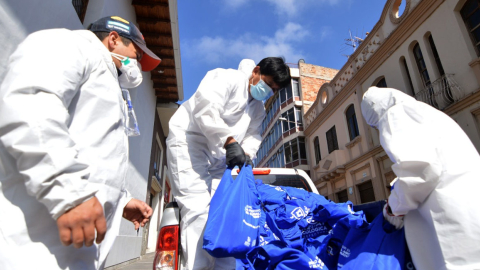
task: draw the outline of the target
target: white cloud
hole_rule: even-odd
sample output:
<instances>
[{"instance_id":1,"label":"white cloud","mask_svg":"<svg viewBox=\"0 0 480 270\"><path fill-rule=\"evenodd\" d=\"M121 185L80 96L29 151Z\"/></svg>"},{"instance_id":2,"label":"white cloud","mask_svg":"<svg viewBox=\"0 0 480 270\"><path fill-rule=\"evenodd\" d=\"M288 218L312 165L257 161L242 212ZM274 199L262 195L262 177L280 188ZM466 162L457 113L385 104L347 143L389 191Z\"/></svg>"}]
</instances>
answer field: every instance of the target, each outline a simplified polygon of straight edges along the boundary
<instances>
[{"instance_id":1,"label":"white cloud","mask_svg":"<svg viewBox=\"0 0 480 270\"><path fill-rule=\"evenodd\" d=\"M225 1L224 1L226 5L228 8L232 8L234 9L244 5L245 4L250 0L227 0Z\"/></svg>"},{"instance_id":2,"label":"white cloud","mask_svg":"<svg viewBox=\"0 0 480 270\"><path fill-rule=\"evenodd\" d=\"M315 6L328 4L331 5L335 5L339 4L342 0L263 0L273 5L274 12L282 16L294 17L300 14L302 10L315 7ZM224 0L224 2L227 7L232 9L243 8L244 5L251 4L255 5L258 0Z\"/></svg>"},{"instance_id":3,"label":"white cloud","mask_svg":"<svg viewBox=\"0 0 480 270\"><path fill-rule=\"evenodd\" d=\"M331 36L333 32L331 27L329 26L323 26L320 31L320 41L322 41Z\"/></svg>"},{"instance_id":4,"label":"white cloud","mask_svg":"<svg viewBox=\"0 0 480 270\"><path fill-rule=\"evenodd\" d=\"M188 41L182 44L185 55L190 61L199 61L211 64L218 64L226 60L244 58L250 58L257 62L262 59L269 56L281 56L285 57L286 61L296 63L299 59L304 58L303 53L294 45L305 39L309 34L308 30L303 29L301 25L293 23L288 23L281 29L277 30L273 37L265 36L259 36L251 33L247 33L235 39L230 39L217 36L215 37L205 36L199 39Z\"/></svg>"}]
</instances>

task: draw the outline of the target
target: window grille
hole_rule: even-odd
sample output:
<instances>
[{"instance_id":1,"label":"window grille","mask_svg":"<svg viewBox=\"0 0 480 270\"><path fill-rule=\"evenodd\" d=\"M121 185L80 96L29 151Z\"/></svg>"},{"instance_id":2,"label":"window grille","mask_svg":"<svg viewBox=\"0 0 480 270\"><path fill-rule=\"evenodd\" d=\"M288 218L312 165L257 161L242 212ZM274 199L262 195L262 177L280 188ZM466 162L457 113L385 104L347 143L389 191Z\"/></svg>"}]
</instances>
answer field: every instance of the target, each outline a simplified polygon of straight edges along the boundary
<instances>
[{"instance_id":1,"label":"window grille","mask_svg":"<svg viewBox=\"0 0 480 270\"><path fill-rule=\"evenodd\" d=\"M84 19L89 0L72 0L72 3L79 18L82 23L84 22Z\"/></svg>"}]
</instances>

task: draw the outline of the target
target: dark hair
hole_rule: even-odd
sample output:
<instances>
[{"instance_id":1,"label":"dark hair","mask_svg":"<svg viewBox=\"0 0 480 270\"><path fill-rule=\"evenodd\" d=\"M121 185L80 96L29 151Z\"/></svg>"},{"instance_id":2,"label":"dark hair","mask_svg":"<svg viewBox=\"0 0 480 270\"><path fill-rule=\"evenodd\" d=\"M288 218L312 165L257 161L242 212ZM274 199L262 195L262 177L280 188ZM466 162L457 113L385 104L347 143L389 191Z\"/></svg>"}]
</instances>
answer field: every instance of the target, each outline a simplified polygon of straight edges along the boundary
<instances>
[{"instance_id":1,"label":"dark hair","mask_svg":"<svg viewBox=\"0 0 480 270\"><path fill-rule=\"evenodd\" d=\"M95 32L91 31L102 41L108 36L110 32ZM120 36L121 39L123 44L126 46L129 46L132 41L131 40L124 37ZM90 24L87 29L90 30L91 30L92 24Z\"/></svg>"},{"instance_id":2,"label":"dark hair","mask_svg":"<svg viewBox=\"0 0 480 270\"><path fill-rule=\"evenodd\" d=\"M261 61L256 65L260 67L260 71L262 75L267 75L272 76L275 83L281 88L283 88L291 84L290 68L288 66L285 62L284 58L278 57L268 57L261 60Z\"/></svg>"}]
</instances>

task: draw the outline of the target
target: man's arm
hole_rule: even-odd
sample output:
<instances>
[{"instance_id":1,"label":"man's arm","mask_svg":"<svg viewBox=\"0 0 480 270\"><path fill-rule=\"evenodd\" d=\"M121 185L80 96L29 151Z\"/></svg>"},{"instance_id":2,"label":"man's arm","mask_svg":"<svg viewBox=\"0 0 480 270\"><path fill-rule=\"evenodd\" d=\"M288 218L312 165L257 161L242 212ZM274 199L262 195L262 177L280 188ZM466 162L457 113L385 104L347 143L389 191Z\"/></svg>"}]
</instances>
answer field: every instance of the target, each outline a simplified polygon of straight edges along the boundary
<instances>
[{"instance_id":1,"label":"man's arm","mask_svg":"<svg viewBox=\"0 0 480 270\"><path fill-rule=\"evenodd\" d=\"M438 157L437 148L437 141L435 136L426 139L425 134L432 134L426 125L410 117L405 111L401 105L397 105L389 110L386 116L388 119L380 129L381 133L381 143L387 153L394 163L391 168L397 177L390 196L388 202L394 215L405 215L411 210L418 208L436 187L442 173L442 165Z\"/></svg>"},{"instance_id":2,"label":"man's arm","mask_svg":"<svg viewBox=\"0 0 480 270\"><path fill-rule=\"evenodd\" d=\"M229 71L219 69L208 72L202 81L193 97L195 104L195 108L192 113L195 121L205 137L207 138L209 148L213 151L224 148L227 143L227 139L234 136L230 128L222 118L225 105L232 93L232 91L236 91L239 84L244 78L241 76L237 76Z\"/></svg>"},{"instance_id":3,"label":"man's arm","mask_svg":"<svg viewBox=\"0 0 480 270\"><path fill-rule=\"evenodd\" d=\"M251 115L255 117L251 119L251 121L244 138L241 143L241 145L247 155L251 158L255 158L260 145L262 140L261 132L262 128L262 123L265 118L265 111L263 103L259 102L256 102L254 107L250 108L250 110L253 110Z\"/></svg>"},{"instance_id":4,"label":"man's arm","mask_svg":"<svg viewBox=\"0 0 480 270\"><path fill-rule=\"evenodd\" d=\"M87 69L87 55L83 55L80 46L75 46L68 37L61 37L58 30L38 32L29 36L19 47L16 52L12 55L6 76L0 88L0 140L10 155L15 159L18 170L25 184L28 193L46 206L52 218L57 219L69 210L81 204L92 200L97 190L89 184L88 165L77 159L78 149L70 136L67 124L70 120L68 108L73 98L77 95ZM96 212L103 211L100 204L93 208ZM86 214L83 218L92 219L91 214ZM58 228L63 228L65 224L60 224ZM69 215L76 212L72 210Z\"/></svg>"}]
</instances>

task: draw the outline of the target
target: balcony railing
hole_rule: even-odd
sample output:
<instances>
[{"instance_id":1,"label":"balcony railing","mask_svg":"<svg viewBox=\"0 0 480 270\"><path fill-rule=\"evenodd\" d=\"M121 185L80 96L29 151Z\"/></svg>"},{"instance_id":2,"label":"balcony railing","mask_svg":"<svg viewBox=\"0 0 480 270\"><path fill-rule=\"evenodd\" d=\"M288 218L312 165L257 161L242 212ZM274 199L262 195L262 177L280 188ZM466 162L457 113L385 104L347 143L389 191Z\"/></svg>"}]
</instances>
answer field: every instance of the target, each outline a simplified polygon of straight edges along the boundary
<instances>
[{"instance_id":1,"label":"balcony railing","mask_svg":"<svg viewBox=\"0 0 480 270\"><path fill-rule=\"evenodd\" d=\"M432 83L423 90L419 92L415 95L415 98L420 101L424 102L440 110L443 110L450 105L456 102L465 96L465 92L463 91L454 79L452 74L446 74Z\"/></svg>"}]
</instances>

